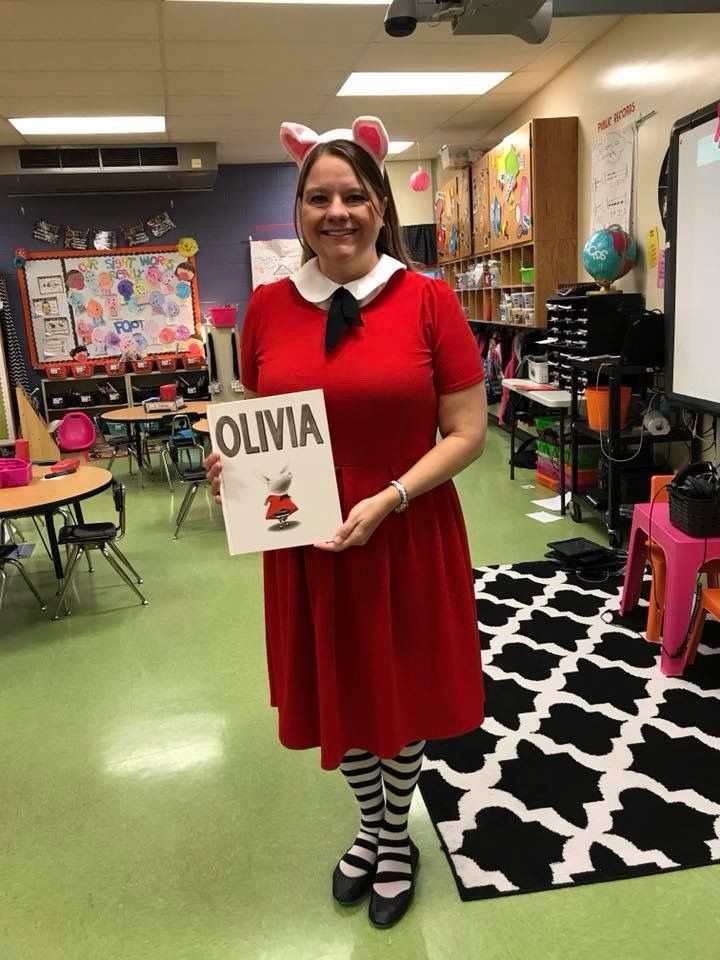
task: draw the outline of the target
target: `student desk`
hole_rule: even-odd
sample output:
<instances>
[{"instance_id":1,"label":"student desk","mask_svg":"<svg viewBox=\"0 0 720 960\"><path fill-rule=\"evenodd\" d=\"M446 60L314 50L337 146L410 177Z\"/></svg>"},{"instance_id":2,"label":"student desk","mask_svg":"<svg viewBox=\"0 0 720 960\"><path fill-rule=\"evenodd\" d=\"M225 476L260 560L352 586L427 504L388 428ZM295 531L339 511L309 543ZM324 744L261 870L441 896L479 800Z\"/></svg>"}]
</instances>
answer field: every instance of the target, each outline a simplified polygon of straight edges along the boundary
<instances>
[{"instance_id":1,"label":"student desk","mask_svg":"<svg viewBox=\"0 0 720 960\"><path fill-rule=\"evenodd\" d=\"M54 515L61 506L73 505L79 523L84 522L79 502L103 491L112 485L113 477L109 471L98 467L80 466L75 473L49 480L41 479L50 472L50 467L33 467L33 479L28 486L0 488L0 519L6 517L43 516L46 524L50 551L57 579L61 581L65 577L54 525Z\"/></svg>"},{"instance_id":2,"label":"student desk","mask_svg":"<svg viewBox=\"0 0 720 960\"><path fill-rule=\"evenodd\" d=\"M569 391L559 390L546 390L536 389L539 385L528 379L515 379L502 380L503 387L543 407L559 411L559 434L560 466L559 477L561 505L561 514L565 515L566 511L565 456L565 417L570 407L571 401L571 395ZM514 405L510 404L510 435L511 439L510 460L510 478L514 480L515 472L514 460L516 429L516 415Z\"/></svg>"},{"instance_id":3,"label":"student desk","mask_svg":"<svg viewBox=\"0 0 720 960\"><path fill-rule=\"evenodd\" d=\"M134 443L137 461L141 474L141 481L144 470L144 463L142 453L142 425L160 420L169 416L191 414L197 414L204 417L210 401L204 400L187 402L183 408L176 411L146 412L142 404L106 411L100 415L103 420L110 423L121 423L126 424Z\"/></svg>"}]
</instances>

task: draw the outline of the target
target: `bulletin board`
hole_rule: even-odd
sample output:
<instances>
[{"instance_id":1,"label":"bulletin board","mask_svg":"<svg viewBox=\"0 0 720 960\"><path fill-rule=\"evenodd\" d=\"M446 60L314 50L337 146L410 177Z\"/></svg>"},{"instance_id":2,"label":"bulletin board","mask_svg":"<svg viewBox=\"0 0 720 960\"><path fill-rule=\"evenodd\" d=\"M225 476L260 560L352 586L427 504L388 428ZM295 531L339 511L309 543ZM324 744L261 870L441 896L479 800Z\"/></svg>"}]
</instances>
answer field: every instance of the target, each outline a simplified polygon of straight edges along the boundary
<instances>
[{"instance_id":1,"label":"bulletin board","mask_svg":"<svg viewBox=\"0 0 720 960\"><path fill-rule=\"evenodd\" d=\"M519 243L527 243L533 240L532 199L532 187L531 126L529 122L507 137L489 153L489 196L491 235L490 245L493 251Z\"/></svg>"},{"instance_id":2,"label":"bulletin board","mask_svg":"<svg viewBox=\"0 0 720 960\"><path fill-rule=\"evenodd\" d=\"M37 368L73 358L72 350L86 349L89 360L127 356L165 355L188 351L188 340L197 333L201 319L194 257L184 257L173 245L122 248L108 251L88 250L81 251L67 250L28 253L24 265L17 270L32 364Z\"/></svg>"}]
</instances>

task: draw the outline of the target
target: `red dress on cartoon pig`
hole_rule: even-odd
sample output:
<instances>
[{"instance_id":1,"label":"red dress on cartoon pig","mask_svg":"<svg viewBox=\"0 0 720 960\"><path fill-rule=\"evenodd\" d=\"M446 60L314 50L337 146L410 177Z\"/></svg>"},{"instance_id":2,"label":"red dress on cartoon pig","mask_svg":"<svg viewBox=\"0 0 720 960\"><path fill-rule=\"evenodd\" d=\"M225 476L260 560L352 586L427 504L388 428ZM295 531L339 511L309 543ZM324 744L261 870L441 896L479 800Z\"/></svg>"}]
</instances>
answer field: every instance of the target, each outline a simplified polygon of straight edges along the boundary
<instances>
[{"instance_id":1,"label":"red dress on cartoon pig","mask_svg":"<svg viewBox=\"0 0 720 960\"><path fill-rule=\"evenodd\" d=\"M412 740L446 738L477 728L483 720L483 687L472 569L463 517L455 487L450 480L414 500L406 512L387 516L365 545L334 554L309 547L267 551L264 556L266 638L271 701L279 710L279 740L290 749L321 747L321 766L336 768L348 749L360 748L386 758L394 757ZM255 289L245 316L241 354L243 383L261 396L323 388L343 517L358 501L382 491L436 444L439 394L455 392L481 382L483 375L479 352L457 299L446 284L400 269L373 300L360 307L363 326L354 326L331 353L325 353L326 311L304 299L289 278Z\"/></svg>"}]
</instances>

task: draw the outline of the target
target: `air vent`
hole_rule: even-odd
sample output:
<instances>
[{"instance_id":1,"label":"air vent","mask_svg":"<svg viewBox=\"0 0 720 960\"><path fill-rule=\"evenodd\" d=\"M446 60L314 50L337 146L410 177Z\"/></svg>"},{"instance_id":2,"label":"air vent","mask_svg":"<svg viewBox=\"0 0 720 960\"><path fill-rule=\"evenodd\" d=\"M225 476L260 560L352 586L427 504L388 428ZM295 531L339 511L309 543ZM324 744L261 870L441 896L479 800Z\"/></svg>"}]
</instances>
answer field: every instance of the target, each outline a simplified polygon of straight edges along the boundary
<instances>
[{"instance_id":1,"label":"air vent","mask_svg":"<svg viewBox=\"0 0 720 960\"><path fill-rule=\"evenodd\" d=\"M145 167L174 167L178 166L178 152L176 147L172 146L150 146L140 148L140 158L141 164Z\"/></svg>"},{"instance_id":2,"label":"air vent","mask_svg":"<svg viewBox=\"0 0 720 960\"><path fill-rule=\"evenodd\" d=\"M100 167L99 150L95 148L77 148L75 149L62 149L60 152L60 163L63 169L96 168Z\"/></svg>"},{"instance_id":3,"label":"air vent","mask_svg":"<svg viewBox=\"0 0 720 960\"><path fill-rule=\"evenodd\" d=\"M122 167L138 167L140 164L140 153L138 147L114 147L110 148L101 148L101 154L102 164L104 168Z\"/></svg>"},{"instance_id":4,"label":"air vent","mask_svg":"<svg viewBox=\"0 0 720 960\"><path fill-rule=\"evenodd\" d=\"M22 169L60 168L60 151L55 149L21 149L18 151L21 170Z\"/></svg>"}]
</instances>

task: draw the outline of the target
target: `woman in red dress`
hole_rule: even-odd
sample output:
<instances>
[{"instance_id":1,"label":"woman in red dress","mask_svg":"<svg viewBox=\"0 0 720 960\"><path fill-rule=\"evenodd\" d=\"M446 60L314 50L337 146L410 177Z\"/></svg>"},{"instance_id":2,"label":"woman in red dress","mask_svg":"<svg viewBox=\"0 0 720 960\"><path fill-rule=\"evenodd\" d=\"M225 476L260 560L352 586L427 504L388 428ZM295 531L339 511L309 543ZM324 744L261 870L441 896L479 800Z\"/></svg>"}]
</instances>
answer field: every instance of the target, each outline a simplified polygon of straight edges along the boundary
<instances>
[{"instance_id":1,"label":"woman in red dress","mask_svg":"<svg viewBox=\"0 0 720 960\"><path fill-rule=\"evenodd\" d=\"M242 377L247 398L323 388L344 521L331 542L264 553L266 637L271 701L278 708L280 742L292 749L319 747L322 768L342 770L360 806L360 832L333 872L333 894L340 903L354 903L370 891L370 921L383 928L399 921L412 899L419 854L407 831L408 814L427 739L453 737L478 727L483 719L483 685L471 563L460 503L451 478L482 454L487 415L480 355L456 297L446 284L412 272L403 249L397 215L384 165L389 140L377 118L359 118L350 130L318 135L298 124L282 124L281 141L300 168L296 208L305 264L293 277L255 289L247 308L242 335ZM216 454L205 461L213 489L219 500L221 464Z\"/></svg>"}]
</instances>

